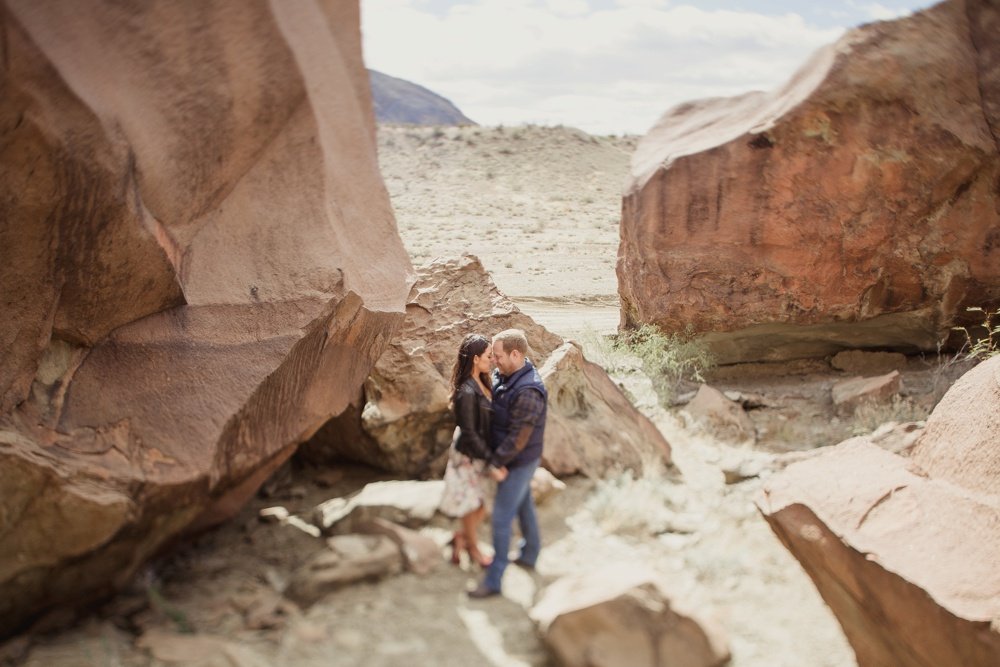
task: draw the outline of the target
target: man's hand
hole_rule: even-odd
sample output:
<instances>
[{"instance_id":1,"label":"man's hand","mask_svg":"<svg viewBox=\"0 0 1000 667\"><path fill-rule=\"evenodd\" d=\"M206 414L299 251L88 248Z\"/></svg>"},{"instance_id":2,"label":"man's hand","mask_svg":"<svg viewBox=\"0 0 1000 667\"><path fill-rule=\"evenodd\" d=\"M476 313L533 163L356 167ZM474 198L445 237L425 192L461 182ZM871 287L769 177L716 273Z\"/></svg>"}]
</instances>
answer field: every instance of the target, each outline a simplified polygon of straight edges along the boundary
<instances>
[{"instance_id":1,"label":"man's hand","mask_svg":"<svg viewBox=\"0 0 1000 667\"><path fill-rule=\"evenodd\" d=\"M490 476L497 482L501 482L505 480L508 474L508 471L506 467L502 467L498 468L490 467L489 472Z\"/></svg>"}]
</instances>

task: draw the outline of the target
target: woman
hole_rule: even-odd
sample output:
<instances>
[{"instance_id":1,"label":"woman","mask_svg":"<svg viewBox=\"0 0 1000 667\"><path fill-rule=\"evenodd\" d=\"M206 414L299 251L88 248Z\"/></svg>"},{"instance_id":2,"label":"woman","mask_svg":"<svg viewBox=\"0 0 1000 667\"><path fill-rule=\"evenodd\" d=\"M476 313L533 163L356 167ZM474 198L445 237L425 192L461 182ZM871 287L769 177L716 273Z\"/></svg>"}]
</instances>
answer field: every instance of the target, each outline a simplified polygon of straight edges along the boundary
<instances>
[{"instance_id":1,"label":"woman","mask_svg":"<svg viewBox=\"0 0 1000 667\"><path fill-rule=\"evenodd\" d=\"M443 513L461 519L462 529L454 533L451 561L458 565L462 549L466 550L473 561L483 567L489 566L491 559L479 552L477 530L485 515L488 479L484 474L486 460L491 452L489 440L491 408L491 396L489 376L492 362L492 351L490 341L480 334L469 334L462 341L452 375L451 399L457 423L444 478L446 485L440 508Z\"/></svg>"}]
</instances>

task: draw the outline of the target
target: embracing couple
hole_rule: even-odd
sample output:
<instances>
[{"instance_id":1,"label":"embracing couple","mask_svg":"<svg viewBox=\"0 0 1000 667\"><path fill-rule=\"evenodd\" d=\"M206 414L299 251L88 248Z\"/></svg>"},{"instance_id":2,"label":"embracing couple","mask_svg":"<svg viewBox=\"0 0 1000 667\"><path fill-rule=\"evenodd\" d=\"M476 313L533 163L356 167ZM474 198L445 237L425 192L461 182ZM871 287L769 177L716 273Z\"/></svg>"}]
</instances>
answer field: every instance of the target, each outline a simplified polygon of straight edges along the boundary
<instances>
[{"instance_id":1,"label":"embracing couple","mask_svg":"<svg viewBox=\"0 0 1000 667\"><path fill-rule=\"evenodd\" d=\"M452 376L452 401L457 423L445 475L445 490L440 509L448 515L461 518L462 529L454 533L452 562L457 564L464 549L471 559L487 570L483 581L468 595L476 599L500 594L502 577L508 563L513 521L517 517L523 539L515 563L528 568L534 568L541 546L537 516L530 489L531 479L541 460L546 415L547 393L539 373L527 357L528 344L524 332L518 329L510 329L497 334L492 341L479 334L470 334L462 341ZM491 560L478 550L477 528L485 516L492 483L497 482L492 511L492 536L495 555Z\"/></svg>"}]
</instances>

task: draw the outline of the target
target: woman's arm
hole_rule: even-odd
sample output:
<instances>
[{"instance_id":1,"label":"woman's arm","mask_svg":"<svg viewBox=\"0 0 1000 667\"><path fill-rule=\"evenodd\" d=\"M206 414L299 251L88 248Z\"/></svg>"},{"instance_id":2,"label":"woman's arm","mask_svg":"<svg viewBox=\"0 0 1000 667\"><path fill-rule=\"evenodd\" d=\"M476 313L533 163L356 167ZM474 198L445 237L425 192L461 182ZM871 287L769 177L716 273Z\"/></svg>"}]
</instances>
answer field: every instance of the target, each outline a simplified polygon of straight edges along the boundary
<instances>
[{"instance_id":1,"label":"woman's arm","mask_svg":"<svg viewBox=\"0 0 1000 667\"><path fill-rule=\"evenodd\" d=\"M473 458L482 459L487 459L492 453L488 445L477 431L478 405L478 398L474 393L463 390L456 395L455 402L456 421L460 429L459 437L456 447L458 451Z\"/></svg>"}]
</instances>

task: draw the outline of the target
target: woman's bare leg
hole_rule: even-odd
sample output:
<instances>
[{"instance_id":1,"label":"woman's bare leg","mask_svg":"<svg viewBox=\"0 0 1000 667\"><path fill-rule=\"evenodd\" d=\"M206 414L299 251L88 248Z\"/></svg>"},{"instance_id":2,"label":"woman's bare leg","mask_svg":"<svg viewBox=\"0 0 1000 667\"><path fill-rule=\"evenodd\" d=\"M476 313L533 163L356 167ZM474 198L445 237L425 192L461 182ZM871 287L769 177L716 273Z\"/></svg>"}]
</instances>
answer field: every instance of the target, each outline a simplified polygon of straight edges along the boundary
<instances>
[{"instance_id":1,"label":"woman's bare leg","mask_svg":"<svg viewBox=\"0 0 1000 667\"><path fill-rule=\"evenodd\" d=\"M484 506L480 505L477 509L467 514L462 518L466 547L471 559L483 566L487 566L491 560L479 551L478 544L478 527L485 517L486 512Z\"/></svg>"}]
</instances>

